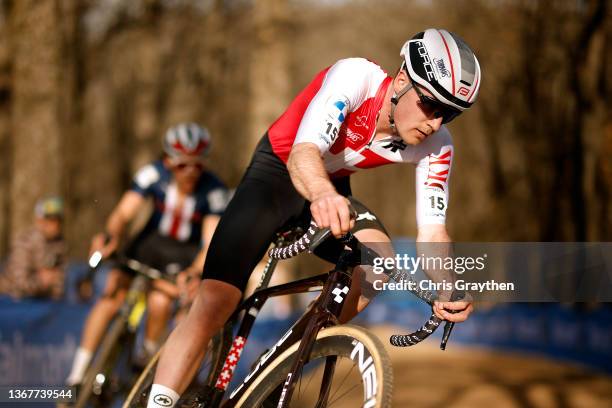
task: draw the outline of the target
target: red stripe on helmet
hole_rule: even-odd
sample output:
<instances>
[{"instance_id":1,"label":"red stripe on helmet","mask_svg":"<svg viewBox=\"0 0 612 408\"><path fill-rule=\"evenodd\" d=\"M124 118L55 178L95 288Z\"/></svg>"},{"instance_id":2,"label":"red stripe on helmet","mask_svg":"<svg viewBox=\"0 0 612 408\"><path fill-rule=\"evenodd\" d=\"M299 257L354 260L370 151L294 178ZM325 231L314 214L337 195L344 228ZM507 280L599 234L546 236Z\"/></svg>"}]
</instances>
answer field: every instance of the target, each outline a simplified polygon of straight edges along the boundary
<instances>
[{"instance_id":1,"label":"red stripe on helmet","mask_svg":"<svg viewBox=\"0 0 612 408\"><path fill-rule=\"evenodd\" d=\"M437 31L441 37L446 49L449 59L451 67L452 81L452 94L455 95L455 78L453 61L451 57L449 48L445 39L443 35L440 31L441 30L437 30Z\"/></svg>"},{"instance_id":2,"label":"red stripe on helmet","mask_svg":"<svg viewBox=\"0 0 612 408\"><path fill-rule=\"evenodd\" d=\"M208 142L205 140L200 140L195 148L191 150L188 150L184 145L177 141L176 143L172 144L172 147L176 150L186 155L198 155L208 146Z\"/></svg>"},{"instance_id":3,"label":"red stripe on helmet","mask_svg":"<svg viewBox=\"0 0 612 408\"><path fill-rule=\"evenodd\" d=\"M476 79L473 90L472 91L468 97L467 103L468 102L470 102L472 98L475 94L476 88L477 90L480 74L476 77Z\"/></svg>"},{"instance_id":4,"label":"red stripe on helmet","mask_svg":"<svg viewBox=\"0 0 612 408\"><path fill-rule=\"evenodd\" d=\"M195 154L199 154L207 147L208 143L206 140L201 139L198 144L198 146L194 149L193 153Z\"/></svg>"},{"instance_id":5,"label":"red stripe on helmet","mask_svg":"<svg viewBox=\"0 0 612 408\"><path fill-rule=\"evenodd\" d=\"M178 151L187 154L187 152L185 148L181 143L177 141L173 144L172 145L173 148Z\"/></svg>"}]
</instances>

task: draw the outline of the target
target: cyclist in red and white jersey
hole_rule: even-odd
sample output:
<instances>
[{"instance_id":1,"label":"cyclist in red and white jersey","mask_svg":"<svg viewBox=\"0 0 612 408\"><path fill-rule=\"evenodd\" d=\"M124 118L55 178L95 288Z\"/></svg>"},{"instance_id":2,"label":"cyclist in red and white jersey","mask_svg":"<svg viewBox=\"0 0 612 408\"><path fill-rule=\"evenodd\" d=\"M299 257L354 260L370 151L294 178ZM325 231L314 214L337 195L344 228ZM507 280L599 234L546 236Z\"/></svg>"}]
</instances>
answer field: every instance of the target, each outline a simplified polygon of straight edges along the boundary
<instances>
[{"instance_id":1,"label":"cyclist in red and white jersey","mask_svg":"<svg viewBox=\"0 0 612 408\"><path fill-rule=\"evenodd\" d=\"M330 227L335 237L352 230L362 242L390 242L390 238L374 213L351 197L359 215L353 222L349 216L350 176L355 171L393 163L411 163L416 165L417 242L450 242L445 223L453 149L451 135L444 125L470 107L476 99L481 80L479 63L469 46L456 35L445 30L427 29L405 43L401 50L402 64L395 77L389 77L377 64L361 58L343 59L318 74L268 130L257 147L251 162L211 241L197 298L188 315L173 332L164 347L147 407L162 407L156 402L162 394L164 407L172 407L186 388L212 335L222 327L239 302L251 271L264 254L276 231L286 226L314 219L320 227ZM469 301L438 301L433 310L439 318L457 322L465 320L473 309ZM360 281L356 278L344 305L341 320L347 321L368 303L360 300ZM341 248L333 240L320 245L314 253L333 261Z\"/></svg>"}]
</instances>

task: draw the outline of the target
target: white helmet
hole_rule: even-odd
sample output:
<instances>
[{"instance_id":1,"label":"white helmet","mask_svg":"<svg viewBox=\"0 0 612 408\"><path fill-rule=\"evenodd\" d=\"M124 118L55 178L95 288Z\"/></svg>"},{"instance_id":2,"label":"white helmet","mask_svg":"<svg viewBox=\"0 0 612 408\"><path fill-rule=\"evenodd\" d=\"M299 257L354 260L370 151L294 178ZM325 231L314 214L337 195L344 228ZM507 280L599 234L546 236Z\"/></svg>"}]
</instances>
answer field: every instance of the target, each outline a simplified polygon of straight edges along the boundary
<instances>
[{"instance_id":1,"label":"white helmet","mask_svg":"<svg viewBox=\"0 0 612 408\"><path fill-rule=\"evenodd\" d=\"M163 142L163 149L166 154L171 157L176 157L182 155L186 155L200 157L204 157L207 153L210 147L211 138L208 130L194 123L183 123L169 128L164 137Z\"/></svg>"},{"instance_id":2,"label":"white helmet","mask_svg":"<svg viewBox=\"0 0 612 408\"><path fill-rule=\"evenodd\" d=\"M456 34L441 29L428 29L417 34L403 45L400 54L404 59L408 74L414 82L431 92L437 100L460 111L468 109L474 102L477 96L481 81L481 73L479 63L471 48Z\"/></svg>"}]
</instances>

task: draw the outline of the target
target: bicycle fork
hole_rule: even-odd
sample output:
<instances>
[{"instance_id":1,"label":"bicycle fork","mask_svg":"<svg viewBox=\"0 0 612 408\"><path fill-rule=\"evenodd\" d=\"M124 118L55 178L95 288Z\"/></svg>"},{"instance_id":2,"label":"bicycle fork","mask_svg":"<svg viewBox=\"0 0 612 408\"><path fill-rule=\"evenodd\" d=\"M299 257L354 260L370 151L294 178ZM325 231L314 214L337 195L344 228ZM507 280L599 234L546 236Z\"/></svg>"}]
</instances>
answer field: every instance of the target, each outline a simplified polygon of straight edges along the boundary
<instances>
[{"instance_id":1,"label":"bicycle fork","mask_svg":"<svg viewBox=\"0 0 612 408\"><path fill-rule=\"evenodd\" d=\"M288 374L283 386L277 408L288 408L299 376L308 360L318 334L321 329L332 324L338 324L338 320L351 285L352 268L345 272L338 270L330 272L331 276L324 287L320 296L313 307L313 314L304 333L304 337L300 343L292 368ZM336 357L327 357L320 392L316 408L325 407L335 367Z\"/></svg>"}]
</instances>

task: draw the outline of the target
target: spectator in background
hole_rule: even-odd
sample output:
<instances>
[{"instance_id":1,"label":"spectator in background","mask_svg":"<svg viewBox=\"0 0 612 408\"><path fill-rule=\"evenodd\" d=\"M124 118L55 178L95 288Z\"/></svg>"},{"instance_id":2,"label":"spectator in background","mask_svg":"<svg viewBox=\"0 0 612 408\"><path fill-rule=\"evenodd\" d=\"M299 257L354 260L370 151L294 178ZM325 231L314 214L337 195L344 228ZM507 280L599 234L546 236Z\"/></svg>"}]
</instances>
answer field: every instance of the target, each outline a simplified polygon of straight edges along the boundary
<instances>
[{"instance_id":1,"label":"spectator in background","mask_svg":"<svg viewBox=\"0 0 612 408\"><path fill-rule=\"evenodd\" d=\"M48 298L56 300L62 298L64 291L65 265L67 248L62 235L63 219L63 200L58 197L47 197L36 202L34 226L18 235L13 244L5 270L0 276L0 292L18 299L23 298Z\"/></svg>"}]
</instances>

